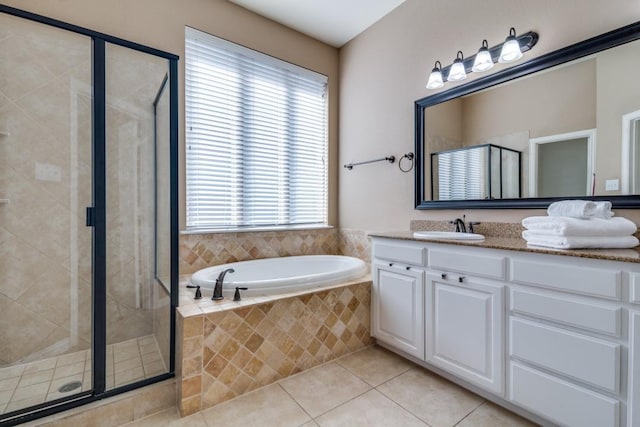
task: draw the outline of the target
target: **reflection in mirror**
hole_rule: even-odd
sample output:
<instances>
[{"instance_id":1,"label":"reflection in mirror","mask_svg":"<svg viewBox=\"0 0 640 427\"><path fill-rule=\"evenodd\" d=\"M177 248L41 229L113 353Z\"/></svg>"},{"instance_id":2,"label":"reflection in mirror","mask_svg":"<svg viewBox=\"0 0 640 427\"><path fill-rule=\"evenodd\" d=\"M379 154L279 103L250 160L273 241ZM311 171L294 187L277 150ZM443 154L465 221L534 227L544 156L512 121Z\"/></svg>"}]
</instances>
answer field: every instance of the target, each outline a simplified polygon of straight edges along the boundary
<instances>
[{"instance_id":1,"label":"reflection in mirror","mask_svg":"<svg viewBox=\"0 0 640 427\"><path fill-rule=\"evenodd\" d=\"M594 196L613 200L615 206L640 207L639 199L623 196L640 194L640 79L630 78L628 70L640 70L640 22L519 65L423 99L416 101L416 151L419 155L416 180L416 207L421 208L449 208L457 205L443 201L460 201L459 207L545 207L551 199ZM512 191L499 197L487 190L453 192L444 197L439 171L432 170L432 154L479 146L488 144L499 146L521 153L521 165L517 179L521 190L517 196ZM460 166L455 172L461 181L473 173Z\"/></svg>"},{"instance_id":2,"label":"reflection in mirror","mask_svg":"<svg viewBox=\"0 0 640 427\"><path fill-rule=\"evenodd\" d=\"M521 152L490 144L482 146L471 147L440 152L431 154L432 180L432 195L434 200L489 199L516 198L520 196L520 172Z\"/></svg>"}]
</instances>

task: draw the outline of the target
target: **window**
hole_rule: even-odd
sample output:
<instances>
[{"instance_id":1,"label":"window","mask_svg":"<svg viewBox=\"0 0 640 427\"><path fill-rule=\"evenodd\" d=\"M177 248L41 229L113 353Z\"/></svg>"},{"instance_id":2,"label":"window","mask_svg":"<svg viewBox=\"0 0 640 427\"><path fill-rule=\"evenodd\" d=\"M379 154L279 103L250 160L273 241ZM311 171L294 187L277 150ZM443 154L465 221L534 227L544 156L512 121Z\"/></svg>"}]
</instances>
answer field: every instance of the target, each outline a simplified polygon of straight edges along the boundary
<instances>
[{"instance_id":1,"label":"window","mask_svg":"<svg viewBox=\"0 0 640 427\"><path fill-rule=\"evenodd\" d=\"M186 28L186 71L185 75L187 222L187 229L229 229L275 227L319 226L327 224L327 77L190 28Z\"/></svg>"}]
</instances>

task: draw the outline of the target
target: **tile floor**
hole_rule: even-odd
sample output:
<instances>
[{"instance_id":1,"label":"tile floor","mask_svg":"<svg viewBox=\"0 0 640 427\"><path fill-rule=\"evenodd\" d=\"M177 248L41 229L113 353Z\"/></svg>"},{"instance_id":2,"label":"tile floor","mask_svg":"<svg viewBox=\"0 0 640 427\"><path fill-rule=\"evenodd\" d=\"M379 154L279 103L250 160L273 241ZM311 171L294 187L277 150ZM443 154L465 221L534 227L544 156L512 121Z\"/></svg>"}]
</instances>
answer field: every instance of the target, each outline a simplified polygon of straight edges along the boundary
<instances>
[{"instance_id":1,"label":"tile floor","mask_svg":"<svg viewBox=\"0 0 640 427\"><path fill-rule=\"evenodd\" d=\"M24 364L0 368L0 414L9 412L74 394L91 389L91 352L87 350ZM154 376L166 371L155 337L151 335L107 346L107 389ZM83 387L60 393L59 387L70 382L80 382Z\"/></svg>"},{"instance_id":2,"label":"tile floor","mask_svg":"<svg viewBox=\"0 0 640 427\"><path fill-rule=\"evenodd\" d=\"M313 426L394 426L469 427L532 426L535 425L439 377L434 374L379 347L373 346L280 381L188 417L180 418L176 409L171 409L125 425L129 427L170 427L258 426L262 427Z\"/></svg>"}]
</instances>

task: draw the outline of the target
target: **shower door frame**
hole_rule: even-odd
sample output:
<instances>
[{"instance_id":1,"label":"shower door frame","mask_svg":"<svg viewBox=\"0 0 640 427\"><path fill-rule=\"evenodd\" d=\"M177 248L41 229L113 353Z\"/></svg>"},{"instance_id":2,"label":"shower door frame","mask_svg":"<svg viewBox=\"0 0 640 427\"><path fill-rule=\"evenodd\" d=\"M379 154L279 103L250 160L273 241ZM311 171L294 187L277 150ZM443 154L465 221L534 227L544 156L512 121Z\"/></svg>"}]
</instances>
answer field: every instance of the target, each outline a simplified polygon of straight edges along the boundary
<instances>
[{"instance_id":1,"label":"shower door frame","mask_svg":"<svg viewBox=\"0 0 640 427\"><path fill-rule=\"evenodd\" d=\"M86 225L92 228L92 362L92 389L56 400L32 406L0 416L0 424L11 426L47 416L174 377L175 373L175 348L176 308L178 304L178 159L178 66L179 56L153 48L19 9L0 4L0 13L4 13L89 37L92 43L92 206L87 207ZM107 43L120 46L166 59L169 70L169 109L170 229L171 262L170 271L170 345L169 371L157 376L106 390L106 377L107 315L106 310L107 287L106 268L107 261L106 208L106 48Z\"/></svg>"}]
</instances>

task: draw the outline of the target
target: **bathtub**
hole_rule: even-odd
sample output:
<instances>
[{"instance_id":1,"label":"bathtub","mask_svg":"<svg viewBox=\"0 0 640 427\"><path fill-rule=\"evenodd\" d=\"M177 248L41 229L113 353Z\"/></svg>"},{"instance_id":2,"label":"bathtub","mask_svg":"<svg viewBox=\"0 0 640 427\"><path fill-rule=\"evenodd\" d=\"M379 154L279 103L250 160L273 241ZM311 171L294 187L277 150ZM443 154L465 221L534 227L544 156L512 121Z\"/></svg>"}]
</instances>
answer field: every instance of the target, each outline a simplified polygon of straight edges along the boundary
<instances>
[{"instance_id":1,"label":"bathtub","mask_svg":"<svg viewBox=\"0 0 640 427\"><path fill-rule=\"evenodd\" d=\"M360 278L366 274L368 270L366 263L357 258L345 256L327 255L307 255L262 259L230 263L202 269L193 274L190 280L193 285L199 285L203 289L213 289L216 279L221 271L230 268L235 269L234 273L227 273L224 280L223 295L227 298L232 298L236 287L247 287L247 291L242 291L243 296L271 295L281 293L291 292L337 284Z\"/></svg>"}]
</instances>

